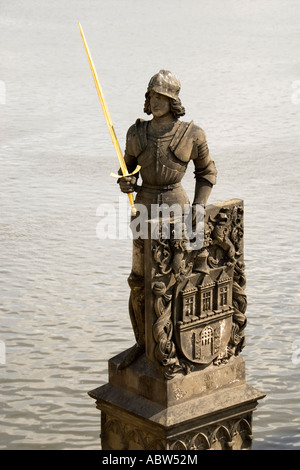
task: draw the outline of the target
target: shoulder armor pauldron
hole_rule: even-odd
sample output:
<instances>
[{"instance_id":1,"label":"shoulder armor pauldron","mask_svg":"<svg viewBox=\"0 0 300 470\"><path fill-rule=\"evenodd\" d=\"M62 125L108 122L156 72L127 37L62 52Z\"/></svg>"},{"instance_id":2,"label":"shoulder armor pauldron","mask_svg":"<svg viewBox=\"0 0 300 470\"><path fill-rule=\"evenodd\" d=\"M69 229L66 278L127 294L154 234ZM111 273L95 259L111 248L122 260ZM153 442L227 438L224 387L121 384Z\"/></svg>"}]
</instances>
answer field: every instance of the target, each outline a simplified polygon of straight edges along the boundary
<instances>
[{"instance_id":1,"label":"shoulder armor pauldron","mask_svg":"<svg viewBox=\"0 0 300 470\"><path fill-rule=\"evenodd\" d=\"M192 120L190 123L182 122L172 141L170 145L171 150L179 160L186 163L190 161L192 155L193 149L195 144L200 145L205 142L205 135L203 131L200 127L196 126Z\"/></svg>"}]
</instances>

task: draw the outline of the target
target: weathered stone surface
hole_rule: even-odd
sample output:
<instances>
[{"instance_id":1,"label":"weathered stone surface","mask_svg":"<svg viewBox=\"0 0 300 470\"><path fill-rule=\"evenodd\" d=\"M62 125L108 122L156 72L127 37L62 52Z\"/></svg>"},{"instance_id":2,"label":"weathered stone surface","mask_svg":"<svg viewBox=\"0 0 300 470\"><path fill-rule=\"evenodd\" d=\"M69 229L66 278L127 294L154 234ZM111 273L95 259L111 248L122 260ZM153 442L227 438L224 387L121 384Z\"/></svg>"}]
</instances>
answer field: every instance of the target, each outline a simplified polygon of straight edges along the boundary
<instances>
[{"instance_id":1,"label":"weathered stone surface","mask_svg":"<svg viewBox=\"0 0 300 470\"><path fill-rule=\"evenodd\" d=\"M97 408L102 411L101 438L103 449L168 449L191 448L195 449L210 448L251 448L252 413L258 402L264 395L245 383L244 368L240 358L233 358L232 362L218 368L214 368L209 380L207 380L208 392L199 386L205 382L205 370L180 379L160 380L153 373L149 376L143 370L144 359L129 373L121 377L116 371L116 365L123 357L117 357L110 368L110 383L90 392L90 396L96 400ZM237 436L240 426L246 436L244 440L241 434ZM150 388L148 393L144 387L145 382ZM135 375L139 378L135 381L130 381ZM165 404L161 399L162 394L165 398ZM189 378L189 385L184 383ZM143 380L150 377L149 382ZM222 444L222 438L226 443Z\"/></svg>"},{"instance_id":2,"label":"weathered stone surface","mask_svg":"<svg viewBox=\"0 0 300 470\"><path fill-rule=\"evenodd\" d=\"M244 360L239 356L245 345L245 336L247 299L245 291L246 283L244 260L244 209L242 200L236 199L205 207L213 186L216 182L217 169L210 156L204 131L192 122L178 120L186 113L178 94L181 87L179 79L169 71L162 69L151 78L145 96L144 112L153 118L148 121L139 119L128 129L124 159L117 151L121 166L118 181L122 192L127 193L133 205L133 192L137 193L134 200L135 210L132 216L131 225L134 240L132 270L128 279L130 289L129 312L136 342L133 348L109 360L109 383L91 392L101 413L102 449L250 449L251 443L252 413L263 394L246 384ZM192 207L181 182L190 161L194 163L195 187ZM143 185L137 186L137 171L141 177ZM114 130L110 129L115 144Z\"/></svg>"},{"instance_id":3,"label":"weathered stone surface","mask_svg":"<svg viewBox=\"0 0 300 470\"><path fill-rule=\"evenodd\" d=\"M250 449L252 437L252 412L264 394L246 384L245 362L240 354L245 345L244 331L247 322L245 314L247 303L245 287L243 239L243 200L233 200L208 206L206 211L204 244L202 248L195 250L186 250L184 241L154 239L145 240L145 335L146 351L134 348L123 352L109 360L109 383L89 393L96 401L96 406L101 412L101 441L103 449L164 449L189 450L216 449L227 450ZM141 299L141 286L134 287Z\"/></svg>"},{"instance_id":4,"label":"weathered stone surface","mask_svg":"<svg viewBox=\"0 0 300 470\"><path fill-rule=\"evenodd\" d=\"M195 397L209 394L224 387L230 387L243 384L245 383L245 364L242 357L232 357L228 362L217 367L211 364L210 366L200 368L188 374L179 373L173 378L169 380L165 380L163 371L148 360L144 355L137 360L125 369L118 371L118 366L122 361L126 351L109 360L109 383L114 386L127 390L148 399L165 407L185 401Z\"/></svg>"},{"instance_id":5,"label":"weathered stone surface","mask_svg":"<svg viewBox=\"0 0 300 470\"><path fill-rule=\"evenodd\" d=\"M164 372L164 376L169 379L180 373L188 373L198 367L213 364L217 366L228 361L233 356L238 356L245 345L244 331L247 323L245 313L247 305L245 290L245 277L243 239L244 235L243 214L244 216L243 201L237 199L218 204L209 205L206 210L204 228L204 242L202 248L189 250L187 240L158 239L145 241L145 312L146 356L148 360L158 364Z\"/></svg>"}]
</instances>

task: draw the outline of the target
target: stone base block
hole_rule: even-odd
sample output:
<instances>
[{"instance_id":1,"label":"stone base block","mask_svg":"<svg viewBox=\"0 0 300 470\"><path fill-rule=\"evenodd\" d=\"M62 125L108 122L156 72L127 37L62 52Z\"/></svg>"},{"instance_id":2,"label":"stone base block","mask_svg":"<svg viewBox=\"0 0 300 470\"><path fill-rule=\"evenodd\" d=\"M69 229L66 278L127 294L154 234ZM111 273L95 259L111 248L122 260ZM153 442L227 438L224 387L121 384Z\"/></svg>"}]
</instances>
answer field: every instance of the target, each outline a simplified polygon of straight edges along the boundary
<instances>
[{"instance_id":1,"label":"stone base block","mask_svg":"<svg viewBox=\"0 0 300 470\"><path fill-rule=\"evenodd\" d=\"M89 395L96 400L96 406L101 412L101 444L103 450L203 450L208 449L233 450L250 449L252 440L252 413L256 408L258 400L266 396L246 383L244 360L240 357L233 357L225 364L196 370L187 375L179 375L170 380L165 380L161 372L143 356L126 369L118 370L117 366L122 360L124 353L109 360L109 383L90 392Z\"/></svg>"}]
</instances>

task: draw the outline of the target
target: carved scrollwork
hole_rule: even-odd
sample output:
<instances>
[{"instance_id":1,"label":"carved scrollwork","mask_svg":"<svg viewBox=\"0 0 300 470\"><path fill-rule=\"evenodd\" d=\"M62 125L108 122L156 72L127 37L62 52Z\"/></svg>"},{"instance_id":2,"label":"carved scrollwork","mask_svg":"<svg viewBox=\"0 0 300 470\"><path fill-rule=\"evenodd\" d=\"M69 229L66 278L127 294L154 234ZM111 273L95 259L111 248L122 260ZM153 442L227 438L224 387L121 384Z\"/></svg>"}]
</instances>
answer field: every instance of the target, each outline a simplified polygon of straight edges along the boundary
<instances>
[{"instance_id":1,"label":"carved scrollwork","mask_svg":"<svg viewBox=\"0 0 300 470\"><path fill-rule=\"evenodd\" d=\"M245 346L244 330L247 324L247 319L245 314L247 307L247 297L245 291L246 284L245 267L243 260L243 239L244 235L243 218L243 207L234 204L231 208L222 208L214 218L209 217L206 226L206 245L209 249L210 253L207 260L209 267L213 268L220 264L220 262L228 267L233 267L232 304L234 310L232 331L230 341L226 350L214 363L217 365L227 361L233 355L238 355Z\"/></svg>"},{"instance_id":2,"label":"carved scrollwork","mask_svg":"<svg viewBox=\"0 0 300 470\"><path fill-rule=\"evenodd\" d=\"M160 277L171 273L172 269L172 260L173 256L169 240L158 239L154 245L153 250L153 258L156 265L156 277Z\"/></svg>"},{"instance_id":3,"label":"carved scrollwork","mask_svg":"<svg viewBox=\"0 0 300 470\"><path fill-rule=\"evenodd\" d=\"M204 232L204 244L200 250L188 250L187 240L171 238L167 240L157 239L152 242L153 267L152 272L152 287L155 318L153 326L153 336L155 340L155 357L165 369L165 377L172 378L177 371L189 372L194 363L213 363L218 366L227 362L231 356L239 354L245 345L244 331L247 321L245 313L247 306L245 268L243 258L243 205L231 203L218 207L213 206L206 216ZM208 325L211 329L211 337L206 339L201 336L203 328ZM220 317L226 318L226 328L221 330L217 324Z\"/></svg>"},{"instance_id":4,"label":"carved scrollwork","mask_svg":"<svg viewBox=\"0 0 300 470\"><path fill-rule=\"evenodd\" d=\"M171 319L172 298L172 294L167 294L167 288L163 281L154 282L153 291L155 297L154 304L155 313L157 318L153 326L153 335L156 343L155 350L155 356L159 362L165 367L165 376L170 379L180 367L176 352L176 348L172 338L173 336L173 323Z\"/></svg>"},{"instance_id":5,"label":"carved scrollwork","mask_svg":"<svg viewBox=\"0 0 300 470\"><path fill-rule=\"evenodd\" d=\"M244 330L247 324L247 319L245 314L247 307L247 297L245 292L246 280L244 272L245 267L243 263L237 262L235 266L233 284L233 308L234 308L232 333L230 343L230 347L232 354L236 355L240 353L245 346L245 341Z\"/></svg>"}]
</instances>

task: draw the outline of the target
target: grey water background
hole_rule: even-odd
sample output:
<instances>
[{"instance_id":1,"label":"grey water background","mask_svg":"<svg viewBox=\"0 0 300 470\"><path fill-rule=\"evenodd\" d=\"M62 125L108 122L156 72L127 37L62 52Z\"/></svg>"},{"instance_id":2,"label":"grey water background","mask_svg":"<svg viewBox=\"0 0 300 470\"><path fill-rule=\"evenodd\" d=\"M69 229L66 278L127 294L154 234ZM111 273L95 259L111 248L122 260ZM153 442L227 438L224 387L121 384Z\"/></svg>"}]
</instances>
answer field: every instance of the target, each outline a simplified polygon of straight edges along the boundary
<instances>
[{"instance_id":1,"label":"grey water background","mask_svg":"<svg viewBox=\"0 0 300 470\"><path fill-rule=\"evenodd\" d=\"M126 131L137 117L148 118L143 112L144 96L149 78L161 68L167 68L178 75L182 84L181 98L187 112L185 120L192 119L206 131L210 151L220 173L209 202L238 198L245 200L245 252L248 304L247 345L243 353L246 362L248 383L267 394L254 414L254 449L291 450L300 448L300 402L299 398L300 342L299 320L300 242L299 236L300 118L299 79L300 2L293 0L184 0L66 1L0 0L0 122L1 254L0 271L1 293L0 341L7 354L0 365L0 449L99 449L99 413L86 392L107 382L107 362L110 357L131 346L134 340L127 311L128 288L126 280L131 268L131 243L122 227L119 239L103 239L99 225L104 204L109 204L118 215L118 202L124 200L109 172L118 170L117 159L106 127L77 25L81 22L93 57L120 144L124 148ZM194 181L191 167L182 183L192 198Z\"/></svg>"}]
</instances>

